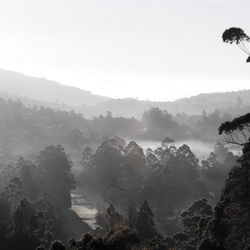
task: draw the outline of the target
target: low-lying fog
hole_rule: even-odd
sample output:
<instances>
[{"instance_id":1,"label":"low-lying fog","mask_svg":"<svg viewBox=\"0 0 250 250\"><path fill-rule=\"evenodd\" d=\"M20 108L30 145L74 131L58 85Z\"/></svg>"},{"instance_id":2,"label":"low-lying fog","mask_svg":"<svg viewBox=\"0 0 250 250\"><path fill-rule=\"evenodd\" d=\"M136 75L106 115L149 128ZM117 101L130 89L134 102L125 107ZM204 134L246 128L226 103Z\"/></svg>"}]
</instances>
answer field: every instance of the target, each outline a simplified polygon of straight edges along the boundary
<instances>
[{"instance_id":1,"label":"low-lying fog","mask_svg":"<svg viewBox=\"0 0 250 250\"><path fill-rule=\"evenodd\" d=\"M214 147L216 143L215 141L213 142L208 142L197 140L184 140L180 141L176 141L175 143L168 145L174 145L177 147L179 147L183 145L183 144L187 144L198 159L201 161L205 159L209 156L210 153L214 151ZM147 148L151 148L153 150L161 146L161 142L159 141L147 140L149 141L137 141L138 145L142 147L145 151ZM235 146L233 148L231 145L231 147L227 145L227 146L231 152L232 151L235 154L239 154L241 149ZM126 140L127 142L131 140Z\"/></svg>"}]
</instances>

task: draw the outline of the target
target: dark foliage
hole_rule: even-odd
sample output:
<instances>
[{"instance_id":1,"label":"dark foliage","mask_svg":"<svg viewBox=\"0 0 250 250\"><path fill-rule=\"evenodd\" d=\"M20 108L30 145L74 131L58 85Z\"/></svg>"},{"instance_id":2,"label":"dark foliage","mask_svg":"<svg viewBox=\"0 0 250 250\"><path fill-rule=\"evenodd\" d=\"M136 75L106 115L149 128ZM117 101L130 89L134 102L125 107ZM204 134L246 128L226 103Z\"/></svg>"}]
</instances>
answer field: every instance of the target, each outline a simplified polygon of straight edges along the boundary
<instances>
[{"instance_id":1,"label":"dark foliage","mask_svg":"<svg viewBox=\"0 0 250 250\"><path fill-rule=\"evenodd\" d=\"M55 146L49 146L42 150L37 158L38 164L38 181L40 188L51 195L56 204L60 207L71 207L71 196L70 198L71 191L75 186L75 180L72 173L71 174L71 169L72 165L63 149L60 145Z\"/></svg>"},{"instance_id":2,"label":"dark foliage","mask_svg":"<svg viewBox=\"0 0 250 250\"><path fill-rule=\"evenodd\" d=\"M230 43L240 43L242 41L249 41L250 38L246 34L241 28L238 28L232 27L230 28L225 30L222 36L223 42Z\"/></svg>"},{"instance_id":3,"label":"dark foliage","mask_svg":"<svg viewBox=\"0 0 250 250\"><path fill-rule=\"evenodd\" d=\"M221 124L218 130L219 130L219 134L223 134L223 132L226 136L226 141L230 143L237 144L243 146L249 142L250 121L250 113L247 114L236 118L235 117L232 121L228 121Z\"/></svg>"}]
</instances>

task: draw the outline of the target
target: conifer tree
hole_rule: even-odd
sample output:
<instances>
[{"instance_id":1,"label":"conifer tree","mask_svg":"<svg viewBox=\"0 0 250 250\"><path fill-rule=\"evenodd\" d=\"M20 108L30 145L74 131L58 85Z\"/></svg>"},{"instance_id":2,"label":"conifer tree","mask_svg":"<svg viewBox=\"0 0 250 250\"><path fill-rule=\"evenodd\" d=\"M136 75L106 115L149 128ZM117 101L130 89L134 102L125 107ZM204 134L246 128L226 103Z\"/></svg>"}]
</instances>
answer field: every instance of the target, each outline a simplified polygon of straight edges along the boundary
<instances>
[{"instance_id":1,"label":"conifer tree","mask_svg":"<svg viewBox=\"0 0 250 250\"><path fill-rule=\"evenodd\" d=\"M138 235L141 240L150 239L157 235L157 233L155 223L153 218L154 216L152 211L148 204L149 203L145 200L140 209L137 216L136 228L138 233Z\"/></svg>"}]
</instances>

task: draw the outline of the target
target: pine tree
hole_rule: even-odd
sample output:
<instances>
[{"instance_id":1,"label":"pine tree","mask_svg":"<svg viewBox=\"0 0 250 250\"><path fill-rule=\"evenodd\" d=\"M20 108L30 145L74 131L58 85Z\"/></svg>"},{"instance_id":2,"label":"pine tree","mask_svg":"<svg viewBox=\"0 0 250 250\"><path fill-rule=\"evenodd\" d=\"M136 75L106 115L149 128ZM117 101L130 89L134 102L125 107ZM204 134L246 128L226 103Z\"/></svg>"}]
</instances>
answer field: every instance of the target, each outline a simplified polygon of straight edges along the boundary
<instances>
[{"instance_id":1,"label":"pine tree","mask_svg":"<svg viewBox=\"0 0 250 250\"><path fill-rule=\"evenodd\" d=\"M106 215L109 227L109 230L111 230L117 225L121 224L123 219L121 215L117 212L112 204L108 207L107 212L107 214Z\"/></svg>"},{"instance_id":2,"label":"pine tree","mask_svg":"<svg viewBox=\"0 0 250 250\"><path fill-rule=\"evenodd\" d=\"M145 200L140 209L137 216L136 228L138 233L138 235L141 240L150 239L155 236L157 235L157 231L155 225L154 219L153 218L154 216L152 211L148 204L149 203Z\"/></svg>"},{"instance_id":3,"label":"pine tree","mask_svg":"<svg viewBox=\"0 0 250 250\"><path fill-rule=\"evenodd\" d=\"M63 148L59 145L56 146L49 146L44 149L40 153L38 157L38 165L39 169L38 180L38 185L40 185L41 189L49 193L58 207L71 207L71 191L75 186L76 182L71 171L72 166L72 162L68 158L68 157Z\"/></svg>"}]
</instances>

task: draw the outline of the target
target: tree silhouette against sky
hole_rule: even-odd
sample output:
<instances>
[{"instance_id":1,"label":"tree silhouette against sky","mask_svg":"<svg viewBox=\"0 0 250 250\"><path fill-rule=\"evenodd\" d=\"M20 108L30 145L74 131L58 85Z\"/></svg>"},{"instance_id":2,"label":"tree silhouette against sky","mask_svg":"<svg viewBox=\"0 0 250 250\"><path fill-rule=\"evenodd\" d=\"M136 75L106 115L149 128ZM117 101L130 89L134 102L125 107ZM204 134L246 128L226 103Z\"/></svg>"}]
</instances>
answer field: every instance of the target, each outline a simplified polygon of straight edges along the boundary
<instances>
[{"instance_id":1,"label":"tree silhouette against sky","mask_svg":"<svg viewBox=\"0 0 250 250\"><path fill-rule=\"evenodd\" d=\"M228 29L227 29L224 31L222 36L223 42L233 44L233 43L237 45L242 51L248 55L248 57L246 61L247 63L250 62L250 53L245 43L248 42L249 42L250 38L249 37L241 28L232 27Z\"/></svg>"}]
</instances>

